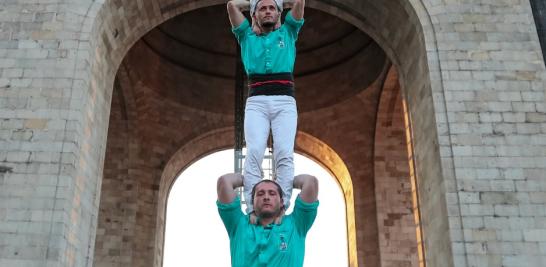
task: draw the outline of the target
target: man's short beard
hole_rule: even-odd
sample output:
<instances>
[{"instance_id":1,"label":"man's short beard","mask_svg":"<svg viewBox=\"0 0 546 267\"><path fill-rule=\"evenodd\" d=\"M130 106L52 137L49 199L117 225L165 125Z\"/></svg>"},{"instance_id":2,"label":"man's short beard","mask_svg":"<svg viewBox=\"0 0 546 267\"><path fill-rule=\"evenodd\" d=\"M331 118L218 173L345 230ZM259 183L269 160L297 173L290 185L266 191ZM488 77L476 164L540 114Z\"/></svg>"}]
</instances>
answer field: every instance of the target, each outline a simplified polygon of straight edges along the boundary
<instances>
[{"instance_id":1,"label":"man's short beard","mask_svg":"<svg viewBox=\"0 0 546 267\"><path fill-rule=\"evenodd\" d=\"M260 218L264 218L266 219L270 218L274 218L278 216L280 214L280 210L276 210L278 211L270 212L261 212L258 214L257 214Z\"/></svg>"},{"instance_id":2,"label":"man's short beard","mask_svg":"<svg viewBox=\"0 0 546 267\"><path fill-rule=\"evenodd\" d=\"M274 210L269 211L269 210L264 211L261 209L256 209L255 211L257 216L264 219L274 218L280 215L282 210L283 210L283 205L281 205Z\"/></svg>"},{"instance_id":3,"label":"man's short beard","mask_svg":"<svg viewBox=\"0 0 546 267\"><path fill-rule=\"evenodd\" d=\"M274 22L263 22L261 26L263 27L261 28L272 28L277 24Z\"/></svg>"}]
</instances>

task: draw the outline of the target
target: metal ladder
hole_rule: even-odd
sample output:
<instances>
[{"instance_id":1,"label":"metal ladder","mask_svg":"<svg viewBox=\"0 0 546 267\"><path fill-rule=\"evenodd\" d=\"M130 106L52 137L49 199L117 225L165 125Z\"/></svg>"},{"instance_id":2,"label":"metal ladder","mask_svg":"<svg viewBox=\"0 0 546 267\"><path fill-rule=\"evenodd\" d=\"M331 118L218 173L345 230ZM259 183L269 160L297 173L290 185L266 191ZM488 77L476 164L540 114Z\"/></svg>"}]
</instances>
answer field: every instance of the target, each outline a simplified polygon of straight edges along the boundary
<instances>
[{"instance_id":1,"label":"metal ladder","mask_svg":"<svg viewBox=\"0 0 546 267\"><path fill-rule=\"evenodd\" d=\"M262 178L265 179L276 180L275 171L275 162L273 154L273 150L272 147L268 146L265 152L261 170L262 172ZM237 173L242 173L243 171L244 162L246 155L246 149L234 149L234 171ZM246 200L244 197L244 192L243 187L237 188L237 193L239 194L242 204L246 204Z\"/></svg>"},{"instance_id":2,"label":"metal ladder","mask_svg":"<svg viewBox=\"0 0 546 267\"><path fill-rule=\"evenodd\" d=\"M244 108L246 96L245 95L245 76L241 59L240 50L236 42L237 50L235 73L235 99L234 118L235 137L234 154L234 172L243 174L243 169L245 157L244 144ZM273 156L272 142L272 138L269 138L268 146L262 164L262 178L269 179L275 179L275 164ZM244 191L241 186L237 191L243 204L247 204L244 198Z\"/></svg>"}]
</instances>

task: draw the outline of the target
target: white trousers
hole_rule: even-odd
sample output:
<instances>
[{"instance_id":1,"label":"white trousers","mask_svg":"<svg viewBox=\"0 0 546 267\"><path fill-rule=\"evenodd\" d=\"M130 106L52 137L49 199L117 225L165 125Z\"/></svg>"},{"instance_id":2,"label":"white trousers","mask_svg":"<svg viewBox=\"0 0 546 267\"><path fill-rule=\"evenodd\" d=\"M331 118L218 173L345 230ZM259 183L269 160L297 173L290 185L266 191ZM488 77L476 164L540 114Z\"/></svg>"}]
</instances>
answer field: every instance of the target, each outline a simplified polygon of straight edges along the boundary
<instances>
[{"instance_id":1,"label":"white trousers","mask_svg":"<svg viewBox=\"0 0 546 267\"><path fill-rule=\"evenodd\" d=\"M283 191L283 197L285 209L288 209L293 187L294 171L293 156L295 135L297 126L297 111L296 102L293 97L281 95L277 96L268 96L260 95L249 97L246 102L244 122L244 131L247 150L244 166L244 195L247 205L247 213L254 211L251 194L252 189L262 178L262 163L270 130L271 129L273 140L273 156L275 160L276 181L281 187Z\"/></svg>"}]
</instances>

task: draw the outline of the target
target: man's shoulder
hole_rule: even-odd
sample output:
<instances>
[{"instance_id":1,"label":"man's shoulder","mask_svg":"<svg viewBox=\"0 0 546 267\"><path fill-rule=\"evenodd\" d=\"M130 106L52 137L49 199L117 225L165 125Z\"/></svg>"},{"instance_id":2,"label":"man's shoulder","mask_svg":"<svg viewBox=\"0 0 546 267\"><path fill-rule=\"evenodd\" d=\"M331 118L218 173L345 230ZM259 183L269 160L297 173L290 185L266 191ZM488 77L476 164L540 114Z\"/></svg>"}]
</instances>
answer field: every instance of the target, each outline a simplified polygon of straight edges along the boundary
<instances>
[{"instance_id":1,"label":"man's shoulder","mask_svg":"<svg viewBox=\"0 0 546 267\"><path fill-rule=\"evenodd\" d=\"M298 195L295 202L295 208L297 208L307 210L317 209L318 205L319 205L319 201L318 199L312 202L307 202L301 199L302 198Z\"/></svg>"},{"instance_id":2,"label":"man's shoulder","mask_svg":"<svg viewBox=\"0 0 546 267\"><path fill-rule=\"evenodd\" d=\"M241 24L237 26L233 27L232 26L232 31L235 35L239 36L243 35L247 35L249 31L252 32L251 30L251 26L248 20L245 18Z\"/></svg>"},{"instance_id":3,"label":"man's shoulder","mask_svg":"<svg viewBox=\"0 0 546 267\"><path fill-rule=\"evenodd\" d=\"M298 218L294 216L294 213L290 213L292 214L285 215L282 220L280 225L278 225L278 231L283 232L288 232L295 231L297 228L298 221L299 219Z\"/></svg>"},{"instance_id":4,"label":"man's shoulder","mask_svg":"<svg viewBox=\"0 0 546 267\"><path fill-rule=\"evenodd\" d=\"M293 11L290 11L286 14L284 24L288 23L289 24L295 24L300 26L303 25L303 24L305 20L304 18L299 19L299 20L293 17L292 12Z\"/></svg>"}]
</instances>

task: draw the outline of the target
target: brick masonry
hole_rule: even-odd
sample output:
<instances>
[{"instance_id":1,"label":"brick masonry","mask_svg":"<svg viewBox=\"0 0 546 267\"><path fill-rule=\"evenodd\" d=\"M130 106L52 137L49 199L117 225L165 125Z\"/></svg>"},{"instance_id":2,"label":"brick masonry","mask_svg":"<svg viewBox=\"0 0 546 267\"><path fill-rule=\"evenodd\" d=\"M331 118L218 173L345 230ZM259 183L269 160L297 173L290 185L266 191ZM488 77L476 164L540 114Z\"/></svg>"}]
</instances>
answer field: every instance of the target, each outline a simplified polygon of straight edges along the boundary
<instances>
[{"instance_id":1,"label":"brick masonry","mask_svg":"<svg viewBox=\"0 0 546 267\"><path fill-rule=\"evenodd\" d=\"M415 178L411 170L411 143L408 144L405 106L403 102L397 73L395 69L391 68L385 80L380 100L377 116L374 152L374 172L379 242L381 257L381 266L418 266L422 258L418 254L420 236L416 230L419 223L419 212L416 208L418 203L412 199L415 192Z\"/></svg>"},{"instance_id":2,"label":"brick masonry","mask_svg":"<svg viewBox=\"0 0 546 267\"><path fill-rule=\"evenodd\" d=\"M131 66L124 70L122 62L132 45L147 32L167 19L191 10L224 1L82 1L4 1L0 3L0 266L84 266L129 263L135 266L149 266L161 249L155 248L161 175L166 165L178 149L203 134L231 126L231 116L182 108L157 95L134 79L132 96L125 90ZM546 263L545 191L546 149L545 67L530 4L524 0L463 1L354 1L309 1L308 6L339 17L372 36L397 68L402 96L406 102L411 126L426 261L429 266L542 266ZM384 229L377 224L385 212L379 203L374 175L374 156L376 116L382 86L376 85L335 106L301 114L300 130L317 138L333 149L345 163L353 181L356 236L359 266L378 266L387 260L380 236ZM164 125L191 125L197 128L182 135ZM223 148L225 143L219 142L215 149ZM324 121L334 122L325 128Z\"/></svg>"}]
</instances>

